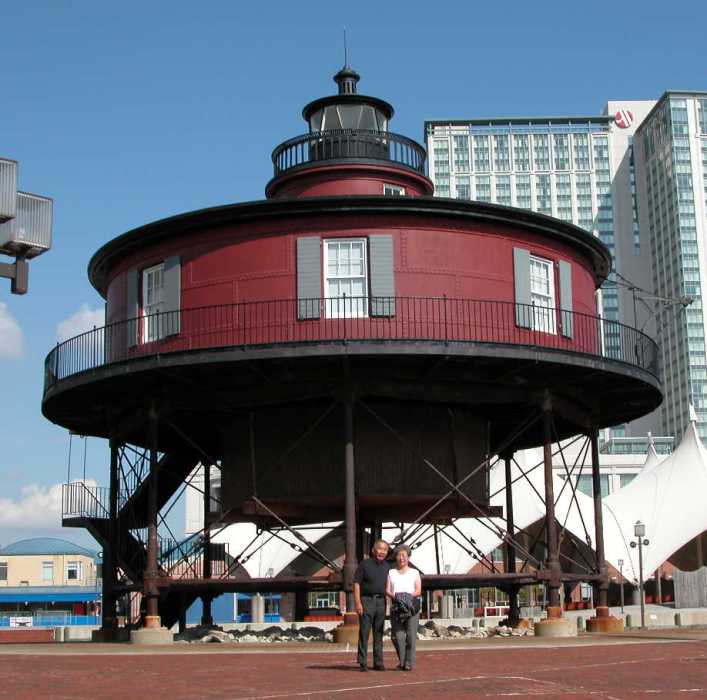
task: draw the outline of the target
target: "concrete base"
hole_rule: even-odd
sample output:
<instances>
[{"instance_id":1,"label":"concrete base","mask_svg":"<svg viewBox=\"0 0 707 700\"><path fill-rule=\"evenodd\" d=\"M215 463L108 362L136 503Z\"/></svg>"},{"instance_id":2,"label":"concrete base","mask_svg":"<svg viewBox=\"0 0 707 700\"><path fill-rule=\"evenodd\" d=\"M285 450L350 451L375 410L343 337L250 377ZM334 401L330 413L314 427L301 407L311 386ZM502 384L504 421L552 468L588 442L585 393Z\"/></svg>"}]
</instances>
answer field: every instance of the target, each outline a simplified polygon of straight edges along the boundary
<instances>
[{"instance_id":1,"label":"concrete base","mask_svg":"<svg viewBox=\"0 0 707 700\"><path fill-rule=\"evenodd\" d=\"M358 645L359 626L355 625L341 625L332 631L333 639L334 643L341 644Z\"/></svg>"},{"instance_id":2,"label":"concrete base","mask_svg":"<svg viewBox=\"0 0 707 700\"><path fill-rule=\"evenodd\" d=\"M148 628L144 627L130 632L130 643L137 645L169 645L173 644L173 633L168 629L163 627L157 628Z\"/></svg>"},{"instance_id":3,"label":"concrete base","mask_svg":"<svg viewBox=\"0 0 707 700\"><path fill-rule=\"evenodd\" d=\"M535 637L557 638L566 637L577 637L577 631L576 622L562 617L542 620L535 623L534 628Z\"/></svg>"},{"instance_id":4,"label":"concrete base","mask_svg":"<svg viewBox=\"0 0 707 700\"><path fill-rule=\"evenodd\" d=\"M358 616L354 613L346 613L344 616L344 623L332 630L332 634L334 643L341 644L357 645L359 632Z\"/></svg>"},{"instance_id":5,"label":"concrete base","mask_svg":"<svg viewBox=\"0 0 707 700\"><path fill-rule=\"evenodd\" d=\"M598 617L586 619L586 631L592 633L599 633L624 632L624 619L608 616Z\"/></svg>"}]
</instances>

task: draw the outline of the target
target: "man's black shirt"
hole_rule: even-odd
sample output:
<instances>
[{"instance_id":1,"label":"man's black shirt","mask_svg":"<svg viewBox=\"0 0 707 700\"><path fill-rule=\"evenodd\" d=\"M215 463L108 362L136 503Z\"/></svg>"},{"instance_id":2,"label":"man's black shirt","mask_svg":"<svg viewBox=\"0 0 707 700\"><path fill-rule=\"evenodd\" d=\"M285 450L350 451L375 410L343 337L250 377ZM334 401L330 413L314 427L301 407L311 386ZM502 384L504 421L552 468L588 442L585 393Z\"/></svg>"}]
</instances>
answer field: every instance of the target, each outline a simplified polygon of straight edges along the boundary
<instances>
[{"instance_id":1,"label":"man's black shirt","mask_svg":"<svg viewBox=\"0 0 707 700\"><path fill-rule=\"evenodd\" d=\"M385 593L388 575L390 568L390 563L385 560L380 562L373 557L362 561L358 566L354 578L354 582L360 584L362 596L379 595L384 595Z\"/></svg>"}]
</instances>

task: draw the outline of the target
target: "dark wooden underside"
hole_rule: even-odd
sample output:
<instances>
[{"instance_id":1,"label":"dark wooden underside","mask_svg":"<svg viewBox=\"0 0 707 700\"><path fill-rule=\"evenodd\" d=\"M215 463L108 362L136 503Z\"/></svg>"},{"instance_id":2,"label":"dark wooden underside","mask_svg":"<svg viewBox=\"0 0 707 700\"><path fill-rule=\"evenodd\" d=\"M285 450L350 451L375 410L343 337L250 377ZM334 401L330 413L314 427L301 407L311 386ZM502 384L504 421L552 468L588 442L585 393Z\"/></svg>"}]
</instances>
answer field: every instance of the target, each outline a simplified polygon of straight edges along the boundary
<instances>
[{"instance_id":1,"label":"dark wooden underside","mask_svg":"<svg viewBox=\"0 0 707 700\"><path fill-rule=\"evenodd\" d=\"M151 400L158 400L162 414L203 448L218 453L222 428L258 406L291 405L294 412L301 402L334 398L350 387L362 401L380 399L466 406L490 424L490 450L497 449L524 419L537 413L546 390L554 397L554 416L559 438L573 435L593 423L601 427L627 422L654 410L663 401L658 379L648 372L628 364L597 357L533 347L475 343L349 341L323 344L285 345L186 352L143 358L86 371L61 381L45 393L42 409L47 419L81 434L107 437L118 429L122 440L145 445L147 408ZM159 437L161 451L184 447L183 437L163 423ZM539 422L513 443L515 450L543 443Z\"/></svg>"}]
</instances>

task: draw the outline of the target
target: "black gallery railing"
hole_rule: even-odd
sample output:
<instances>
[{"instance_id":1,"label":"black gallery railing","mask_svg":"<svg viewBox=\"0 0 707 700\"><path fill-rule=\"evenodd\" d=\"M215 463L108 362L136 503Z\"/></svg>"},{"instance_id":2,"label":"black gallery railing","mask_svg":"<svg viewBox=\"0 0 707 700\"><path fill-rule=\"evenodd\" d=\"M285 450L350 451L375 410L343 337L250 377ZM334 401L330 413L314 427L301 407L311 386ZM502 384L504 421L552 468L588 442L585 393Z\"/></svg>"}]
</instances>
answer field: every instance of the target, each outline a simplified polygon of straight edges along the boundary
<instances>
[{"instance_id":1,"label":"black gallery railing","mask_svg":"<svg viewBox=\"0 0 707 700\"><path fill-rule=\"evenodd\" d=\"M424 175L426 155L425 149L419 144L407 137L390 132L354 129L341 129L315 132L295 137L282 143L275 148L272 154L275 177L294 167L320 161L344 159L369 159L387 161L410 168Z\"/></svg>"},{"instance_id":2,"label":"black gallery railing","mask_svg":"<svg viewBox=\"0 0 707 700\"><path fill-rule=\"evenodd\" d=\"M169 353L214 348L358 341L432 341L448 343L489 343L533 347L605 358L629 364L658 376L658 350L654 341L634 328L598 317L556 309L497 301L460 299L441 297L345 297L334 299L313 299L258 301L187 309L131 319L91 330L57 345L45 359L45 392L59 381L85 371L120 362Z\"/></svg>"}]
</instances>

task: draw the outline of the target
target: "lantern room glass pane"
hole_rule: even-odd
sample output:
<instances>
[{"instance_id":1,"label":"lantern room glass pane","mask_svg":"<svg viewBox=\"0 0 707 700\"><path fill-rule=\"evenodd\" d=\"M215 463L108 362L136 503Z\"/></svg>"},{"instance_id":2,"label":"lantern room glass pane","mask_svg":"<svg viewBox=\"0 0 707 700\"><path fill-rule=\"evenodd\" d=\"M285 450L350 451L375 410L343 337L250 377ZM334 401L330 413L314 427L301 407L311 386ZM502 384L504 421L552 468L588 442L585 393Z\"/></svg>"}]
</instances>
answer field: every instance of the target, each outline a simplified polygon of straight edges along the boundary
<instances>
[{"instance_id":1,"label":"lantern room glass pane","mask_svg":"<svg viewBox=\"0 0 707 700\"><path fill-rule=\"evenodd\" d=\"M360 105L339 105L337 108L341 124L344 129L358 129L361 116L362 109Z\"/></svg>"},{"instance_id":2,"label":"lantern room glass pane","mask_svg":"<svg viewBox=\"0 0 707 700\"><path fill-rule=\"evenodd\" d=\"M359 129L370 130L377 130L378 128L375 110L369 106L362 106L361 111L361 115L359 125Z\"/></svg>"},{"instance_id":3,"label":"lantern room glass pane","mask_svg":"<svg viewBox=\"0 0 707 700\"><path fill-rule=\"evenodd\" d=\"M324 120L322 127L323 130L333 130L342 128L341 122L338 114L336 106L330 106L325 109L325 113Z\"/></svg>"},{"instance_id":4,"label":"lantern room glass pane","mask_svg":"<svg viewBox=\"0 0 707 700\"><path fill-rule=\"evenodd\" d=\"M310 131L315 132L320 131L322 127L323 110L318 110L310 116Z\"/></svg>"}]
</instances>

